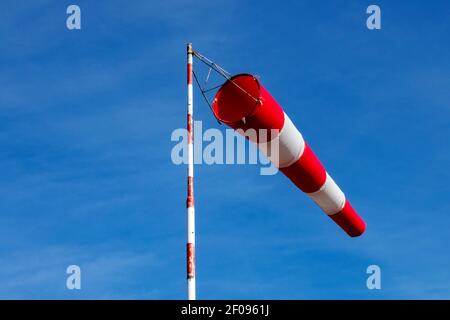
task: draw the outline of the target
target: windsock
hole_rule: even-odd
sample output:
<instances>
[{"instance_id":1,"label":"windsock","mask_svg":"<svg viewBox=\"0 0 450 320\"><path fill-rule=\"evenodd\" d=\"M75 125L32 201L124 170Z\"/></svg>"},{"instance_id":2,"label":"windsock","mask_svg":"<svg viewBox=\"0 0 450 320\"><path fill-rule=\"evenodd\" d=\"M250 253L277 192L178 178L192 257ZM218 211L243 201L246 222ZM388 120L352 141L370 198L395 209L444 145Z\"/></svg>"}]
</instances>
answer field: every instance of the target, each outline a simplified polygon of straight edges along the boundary
<instances>
[{"instance_id":1,"label":"windsock","mask_svg":"<svg viewBox=\"0 0 450 320\"><path fill-rule=\"evenodd\" d=\"M238 74L225 82L217 92L213 101L212 108L215 115L218 120L228 125L242 134L249 130L257 133L255 139L245 136L257 144L260 150L266 153L271 161L300 189L305 193L336 223L351 237L360 236L365 230L365 223L356 212L341 190L325 169L290 119L280 106L275 100L253 75L247 74ZM275 140L278 147L278 152L276 156L267 154L271 144L275 145ZM261 141L260 132L269 132L265 137L266 141Z\"/></svg>"}]
</instances>

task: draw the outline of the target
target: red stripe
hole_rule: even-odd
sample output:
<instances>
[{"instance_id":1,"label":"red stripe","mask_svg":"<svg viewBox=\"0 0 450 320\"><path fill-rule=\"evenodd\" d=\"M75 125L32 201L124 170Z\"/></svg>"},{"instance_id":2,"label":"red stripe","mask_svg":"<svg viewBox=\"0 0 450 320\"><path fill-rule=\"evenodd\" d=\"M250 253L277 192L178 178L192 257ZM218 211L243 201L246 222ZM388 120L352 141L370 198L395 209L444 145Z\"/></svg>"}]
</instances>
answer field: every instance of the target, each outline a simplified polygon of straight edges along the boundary
<instances>
[{"instance_id":1,"label":"red stripe","mask_svg":"<svg viewBox=\"0 0 450 320\"><path fill-rule=\"evenodd\" d=\"M187 68L187 84L192 84L192 64L188 63Z\"/></svg>"},{"instance_id":2,"label":"red stripe","mask_svg":"<svg viewBox=\"0 0 450 320\"><path fill-rule=\"evenodd\" d=\"M195 248L193 244L191 243L187 243L187 278L190 279L195 277Z\"/></svg>"},{"instance_id":3,"label":"red stripe","mask_svg":"<svg viewBox=\"0 0 450 320\"><path fill-rule=\"evenodd\" d=\"M188 177L188 192L186 204L187 208L192 207L194 207L194 201L193 184L193 177L189 176Z\"/></svg>"},{"instance_id":4,"label":"red stripe","mask_svg":"<svg viewBox=\"0 0 450 320\"><path fill-rule=\"evenodd\" d=\"M341 211L336 214L330 216L346 233L352 237L357 237L364 233L366 226L365 222L358 215L351 205L349 201L346 201L344 207Z\"/></svg>"},{"instance_id":5,"label":"red stripe","mask_svg":"<svg viewBox=\"0 0 450 320\"><path fill-rule=\"evenodd\" d=\"M188 138L188 142L189 144L193 143L193 126L192 115L188 114L187 117L187 124Z\"/></svg>"},{"instance_id":6,"label":"red stripe","mask_svg":"<svg viewBox=\"0 0 450 320\"><path fill-rule=\"evenodd\" d=\"M296 186L306 193L311 193L317 191L322 187L325 182L326 178L326 170L311 149L307 143L305 143L305 147L302 155L295 163L288 167L280 169Z\"/></svg>"}]
</instances>

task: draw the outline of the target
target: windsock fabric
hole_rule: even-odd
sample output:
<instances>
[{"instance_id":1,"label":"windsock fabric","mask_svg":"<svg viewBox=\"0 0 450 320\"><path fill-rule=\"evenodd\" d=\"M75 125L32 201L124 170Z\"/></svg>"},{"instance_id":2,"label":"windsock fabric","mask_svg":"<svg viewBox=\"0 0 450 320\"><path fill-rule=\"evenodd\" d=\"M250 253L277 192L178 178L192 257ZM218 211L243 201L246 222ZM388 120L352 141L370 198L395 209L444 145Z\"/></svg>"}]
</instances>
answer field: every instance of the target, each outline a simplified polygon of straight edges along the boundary
<instances>
[{"instance_id":1,"label":"windsock fabric","mask_svg":"<svg viewBox=\"0 0 450 320\"><path fill-rule=\"evenodd\" d=\"M309 196L317 205L351 237L360 236L365 230L366 225L353 208L339 187L327 172L299 131L281 107L253 75L247 74L237 74L223 84L216 94L212 107L215 115L219 120L241 133L251 131L257 133L246 137L258 145L259 149L266 154L271 161L301 190ZM271 145L278 146L279 153L272 154ZM266 129L265 137L261 136L264 131L259 129Z\"/></svg>"}]
</instances>

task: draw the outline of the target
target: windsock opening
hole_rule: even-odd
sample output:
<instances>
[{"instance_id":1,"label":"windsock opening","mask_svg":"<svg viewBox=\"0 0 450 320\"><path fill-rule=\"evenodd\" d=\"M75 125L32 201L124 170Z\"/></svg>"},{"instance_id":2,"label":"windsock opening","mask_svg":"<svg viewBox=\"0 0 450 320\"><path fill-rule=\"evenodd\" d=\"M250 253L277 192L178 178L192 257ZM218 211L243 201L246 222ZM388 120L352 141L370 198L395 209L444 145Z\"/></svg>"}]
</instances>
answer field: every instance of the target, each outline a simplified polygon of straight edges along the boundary
<instances>
[{"instance_id":1,"label":"windsock opening","mask_svg":"<svg viewBox=\"0 0 450 320\"><path fill-rule=\"evenodd\" d=\"M217 119L235 129L241 129L245 131L252 129L256 131L257 138L259 135L259 130L264 129L267 133L267 138L269 142L275 136L271 133L273 129L279 132L282 128L285 120L284 113L282 109L260 83L256 77L250 74L239 74L232 77L223 84L216 94L212 106L212 111Z\"/></svg>"},{"instance_id":2,"label":"windsock opening","mask_svg":"<svg viewBox=\"0 0 450 320\"><path fill-rule=\"evenodd\" d=\"M213 111L216 117L221 121L227 124L230 124L238 122L252 115L257 107L260 95L260 87L259 82L253 75L247 74L238 74L225 82L218 91L214 100L213 107Z\"/></svg>"}]
</instances>

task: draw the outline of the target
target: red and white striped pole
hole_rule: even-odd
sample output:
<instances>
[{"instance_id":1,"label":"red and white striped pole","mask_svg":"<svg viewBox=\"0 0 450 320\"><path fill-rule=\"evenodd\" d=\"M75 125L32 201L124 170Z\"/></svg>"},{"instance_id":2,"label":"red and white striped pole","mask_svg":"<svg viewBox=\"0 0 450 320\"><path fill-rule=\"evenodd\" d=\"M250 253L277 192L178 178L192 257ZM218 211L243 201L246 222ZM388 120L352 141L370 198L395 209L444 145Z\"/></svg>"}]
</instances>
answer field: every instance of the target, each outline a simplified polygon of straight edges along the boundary
<instances>
[{"instance_id":1,"label":"red and white striped pole","mask_svg":"<svg viewBox=\"0 0 450 320\"><path fill-rule=\"evenodd\" d=\"M188 143L188 168L187 191L187 199L186 203L187 211L187 249L186 247L187 271L188 300L196 300L195 258L195 218L194 195L194 168L193 145L193 82L192 84L193 76L193 54L192 45L190 42L187 46L187 85L188 89L187 104L187 121Z\"/></svg>"},{"instance_id":2,"label":"red and white striped pole","mask_svg":"<svg viewBox=\"0 0 450 320\"><path fill-rule=\"evenodd\" d=\"M309 196L324 212L352 237L360 236L365 231L365 223L358 215L346 198L344 194L327 172L295 126L279 105L264 88L254 76L247 74L239 74L226 81L216 94L213 104L213 111L218 120L241 132L250 129L256 130L256 142L261 151L270 150L270 145L278 146L279 151L276 156L268 154L269 159L299 188ZM274 130L276 134L265 134L267 140L262 142L259 135L261 129ZM251 140L250 136L245 136Z\"/></svg>"}]
</instances>

